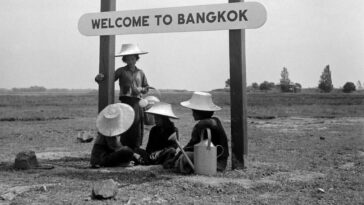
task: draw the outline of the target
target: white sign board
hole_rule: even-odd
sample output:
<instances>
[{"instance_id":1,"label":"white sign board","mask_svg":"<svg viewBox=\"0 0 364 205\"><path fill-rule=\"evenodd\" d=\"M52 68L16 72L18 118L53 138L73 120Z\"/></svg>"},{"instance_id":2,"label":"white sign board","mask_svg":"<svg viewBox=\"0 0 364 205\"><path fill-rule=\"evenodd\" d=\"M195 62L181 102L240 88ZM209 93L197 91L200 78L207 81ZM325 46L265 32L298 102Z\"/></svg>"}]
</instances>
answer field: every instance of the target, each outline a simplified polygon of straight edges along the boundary
<instances>
[{"instance_id":1,"label":"white sign board","mask_svg":"<svg viewBox=\"0 0 364 205\"><path fill-rule=\"evenodd\" d=\"M221 30L258 28L265 23L267 16L264 6L256 2L240 2L238 3L216 4L209 5L193 6L151 9L120 11L92 13L84 14L79 20L78 28L81 33L88 36L111 35L133 34L152 33L177 32L198 31Z\"/></svg>"}]
</instances>

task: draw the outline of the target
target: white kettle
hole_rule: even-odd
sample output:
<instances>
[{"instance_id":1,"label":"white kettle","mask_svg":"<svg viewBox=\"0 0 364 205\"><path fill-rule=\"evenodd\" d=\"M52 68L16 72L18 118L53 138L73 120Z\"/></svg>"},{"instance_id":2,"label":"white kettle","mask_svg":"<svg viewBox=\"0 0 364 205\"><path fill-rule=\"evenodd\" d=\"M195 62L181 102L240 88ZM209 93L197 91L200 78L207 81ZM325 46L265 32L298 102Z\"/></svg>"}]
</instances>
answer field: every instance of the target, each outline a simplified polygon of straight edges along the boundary
<instances>
[{"instance_id":1,"label":"white kettle","mask_svg":"<svg viewBox=\"0 0 364 205\"><path fill-rule=\"evenodd\" d=\"M209 175L215 175L217 171L217 149L213 144L211 141L211 130L207 128L208 138L209 139L203 140L203 132L201 135L201 142L197 144L194 145L194 164L195 172L196 174Z\"/></svg>"}]
</instances>

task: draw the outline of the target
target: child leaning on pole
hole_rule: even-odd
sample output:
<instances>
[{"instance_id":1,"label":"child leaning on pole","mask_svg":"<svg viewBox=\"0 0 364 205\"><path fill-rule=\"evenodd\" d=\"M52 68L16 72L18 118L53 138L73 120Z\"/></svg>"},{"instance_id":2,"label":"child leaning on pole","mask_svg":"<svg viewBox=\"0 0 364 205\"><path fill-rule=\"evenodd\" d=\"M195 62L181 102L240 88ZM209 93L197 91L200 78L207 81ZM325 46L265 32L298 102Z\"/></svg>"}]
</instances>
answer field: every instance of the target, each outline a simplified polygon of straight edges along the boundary
<instances>
[{"instance_id":1,"label":"child leaning on pole","mask_svg":"<svg viewBox=\"0 0 364 205\"><path fill-rule=\"evenodd\" d=\"M220 145L224 149L217 149L217 171L225 171L229 154L228 142L227 137L221 122L218 118L213 116L214 112L220 110L221 108L213 103L211 94L204 92L194 92L190 100L179 103L184 107L191 109L194 120L198 121L195 125L192 130L191 138L187 145L183 149L187 155L193 163L193 157L194 145L201 141L201 135L203 135L205 140L207 137L207 128L211 129L211 139L212 143L216 146ZM165 168L174 168L178 172L188 174L193 172L193 168L189 165L188 161L184 155L182 155L182 152L178 152L176 156L172 159L165 163L166 164Z\"/></svg>"}]
</instances>

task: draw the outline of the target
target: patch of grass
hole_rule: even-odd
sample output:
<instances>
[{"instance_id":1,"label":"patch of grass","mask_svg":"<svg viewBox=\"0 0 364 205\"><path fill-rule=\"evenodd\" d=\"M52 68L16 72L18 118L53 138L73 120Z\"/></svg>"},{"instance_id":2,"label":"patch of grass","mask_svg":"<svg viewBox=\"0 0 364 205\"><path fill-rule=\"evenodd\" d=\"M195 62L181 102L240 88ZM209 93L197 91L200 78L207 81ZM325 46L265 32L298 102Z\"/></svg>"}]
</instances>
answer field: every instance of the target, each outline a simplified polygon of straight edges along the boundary
<instances>
[{"instance_id":1,"label":"patch of grass","mask_svg":"<svg viewBox=\"0 0 364 205\"><path fill-rule=\"evenodd\" d=\"M14 200L14 204L48 203L61 204L111 204L115 201L85 201L91 192L92 183L98 180L112 178L121 184L116 203L152 204L163 198L165 204L289 204L364 204L364 167L363 156L359 156L359 150L364 151L362 118L351 118L364 116L364 94L343 94L339 93L325 94L316 94L248 93L248 116L254 116L248 119L248 143L247 170L227 170L222 173L218 173L216 177L250 181L255 184L251 189L232 182L213 185L178 180L186 176L170 173L159 173L142 170L133 170L107 173L99 172L89 169L89 157L75 157L40 161L40 163L52 164L58 168L51 170L23 171L12 171L11 165L17 152L30 149L39 152L64 151L76 151L91 152L92 143L76 143L76 137L79 131L89 130L95 132L95 120L97 113L97 93L79 95L25 96L0 96L0 154L4 162L0 164L0 182L13 186L46 183L61 183L45 192L38 190L23 194ZM162 91L161 100L172 103L174 111L180 119L174 121L180 131L180 141L183 146L188 142L194 123L191 111L180 106L180 102L188 100L193 92L172 92ZM215 113L221 120L229 138L231 134L230 107L230 95L226 92L213 92L213 101L224 109ZM143 147L147 141L150 128L146 126ZM325 192L319 193L317 188L322 188ZM264 118L268 116L274 116L273 120Z\"/></svg>"}]
</instances>

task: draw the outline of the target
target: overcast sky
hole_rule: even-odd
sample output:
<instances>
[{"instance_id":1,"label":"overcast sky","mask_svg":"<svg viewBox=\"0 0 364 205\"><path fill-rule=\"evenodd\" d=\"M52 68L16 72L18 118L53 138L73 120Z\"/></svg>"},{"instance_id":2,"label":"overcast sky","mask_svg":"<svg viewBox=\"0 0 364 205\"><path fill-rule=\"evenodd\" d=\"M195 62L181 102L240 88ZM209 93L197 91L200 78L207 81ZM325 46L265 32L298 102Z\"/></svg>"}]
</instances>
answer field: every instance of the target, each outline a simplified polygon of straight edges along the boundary
<instances>
[{"instance_id":1,"label":"overcast sky","mask_svg":"<svg viewBox=\"0 0 364 205\"><path fill-rule=\"evenodd\" d=\"M330 65L334 87L341 87L345 82L350 81L355 83L359 80L364 83L364 0L259 0L258 2L264 5L267 11L267 21L260 29L246 29L247 83L268 81L278 83L283 66L287 68L291 81L300 83L304 87L317 87L320 76L325 66ZM0 88L17 88L33 86L43 86L47 88L97 88L94 78L98 72L99 46L99 36L84 36L80 34L77 27L79 19L84 13L100 12L100 0L0 0L0 7L0 79ZM150 53L141 56L137 64L146 74L150 85L160 89L210 90L223 87L229 74L228 31L219 31L123 35L116 36L116 52L119 52L122 43L136 43L142 49ZM117 10L128 10L226 3L228 1L214 0L130 0L128 1L118 1ZM116 58L116 68L124 65L120 58Z\"/></svg>"}]
</instances>

